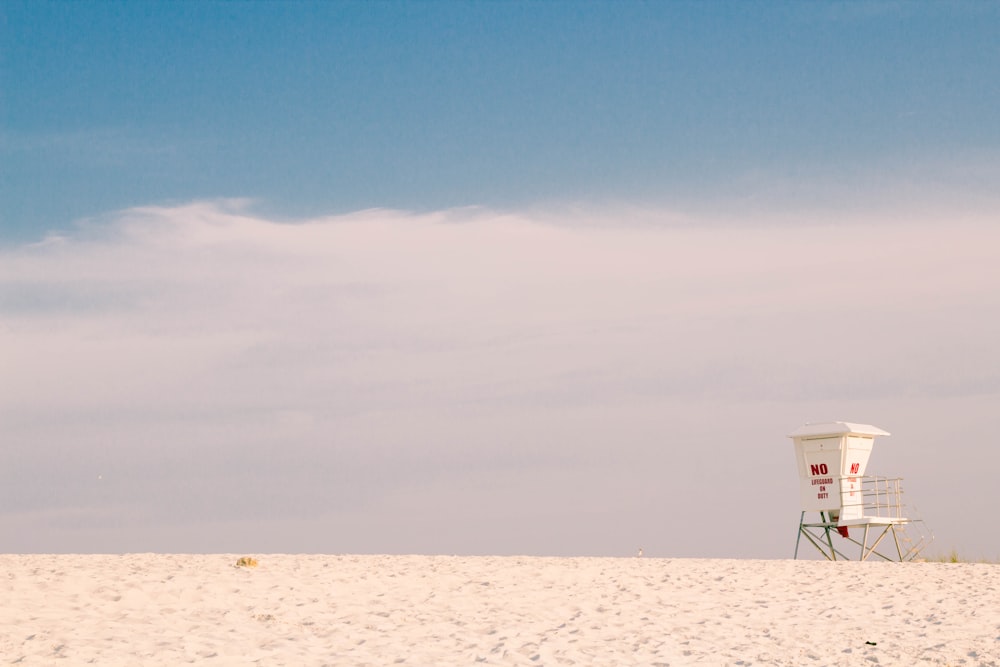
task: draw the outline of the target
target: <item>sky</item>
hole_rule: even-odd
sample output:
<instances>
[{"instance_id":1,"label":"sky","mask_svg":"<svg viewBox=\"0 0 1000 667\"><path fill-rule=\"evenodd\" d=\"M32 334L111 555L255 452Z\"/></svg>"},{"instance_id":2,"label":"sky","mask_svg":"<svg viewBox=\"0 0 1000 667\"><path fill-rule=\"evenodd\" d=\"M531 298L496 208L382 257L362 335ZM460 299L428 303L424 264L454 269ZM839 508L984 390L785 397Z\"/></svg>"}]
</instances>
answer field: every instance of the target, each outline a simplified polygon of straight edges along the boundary
<instances>
[{"instance_id":1,"label":"sky","mask_svg":"<svg viewBox=\"0 0 1000 667\"><path fill-rule=\"evenodd\" d=\"M1000 559L1000 539L991 531L999 466L1000 308L1000 6L990 3L167 2L0 3L0 552L289 552L577 555L790 558L799 517L797 472L789 432L807 422L844 420L877 425L893 434L877 441L869 471L904 477L907 499L935 536L934 552Z\"/></svg>"}]
</instances>

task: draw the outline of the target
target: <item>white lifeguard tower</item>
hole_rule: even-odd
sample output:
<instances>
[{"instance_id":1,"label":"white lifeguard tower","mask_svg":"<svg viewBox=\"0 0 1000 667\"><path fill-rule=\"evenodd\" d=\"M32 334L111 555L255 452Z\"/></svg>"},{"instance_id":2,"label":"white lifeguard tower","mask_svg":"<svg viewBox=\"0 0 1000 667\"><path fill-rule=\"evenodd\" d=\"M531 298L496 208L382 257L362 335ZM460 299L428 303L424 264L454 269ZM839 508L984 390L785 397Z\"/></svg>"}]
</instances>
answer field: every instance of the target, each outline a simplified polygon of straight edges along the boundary
<instances>
[{"instance_id":1,"label":"white lifeguard tower","mask_svg":"<svg viewBox=\"0 0 1000 667\"><path fill-rule=\"evenodd\" d=\"M874 426L847 422L830 422L805 425L788 435L793 439L800 479L800 500L802 509L795 551L796 559L803 535L829 560L850 560L843 549L834 545L834 533L847 542L861 548L858 560L866 560L872 556L891 561L912 561L931 539L923 530L906 533L905 529L917 520L903 516L901 479L864 475L876 436L890 436L888 432ZM852 527L862 532L860 541L849 534ZM807 521L807 513L818 513L819 520ZM883 547L883 541L890 535L893 541Z\"/></svg>"}]
</instances>

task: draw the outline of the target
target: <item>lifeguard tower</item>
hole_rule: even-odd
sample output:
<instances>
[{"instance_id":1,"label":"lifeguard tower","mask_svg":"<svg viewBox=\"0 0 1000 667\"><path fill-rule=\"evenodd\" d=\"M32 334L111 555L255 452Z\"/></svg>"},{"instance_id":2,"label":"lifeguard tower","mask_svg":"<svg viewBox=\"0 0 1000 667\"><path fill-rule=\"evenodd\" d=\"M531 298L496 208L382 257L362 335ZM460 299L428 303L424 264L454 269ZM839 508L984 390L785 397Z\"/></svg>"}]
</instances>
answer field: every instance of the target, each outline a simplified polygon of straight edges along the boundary
<instances>
[{"instance_id":1,"label":"lifeguard tower","mask_svg":"<svg viewBox=\"0 0 1000 667\"><path fill-rule=\"evenodd\" d=\"M800 500L802 509L795 551L796 560L803 536L829 560L852 560L845 553L860 548L858 560L866 560L872 556L891 561L912 561L930 541L930 536L922 528L922 522L904 516L901 479L864 475L876 436L890 436L888 432L874 426L847 422L805 424L788 436L793 439L800 479ZM807 520L807 513L818 513L819 520ZM916 522L921 524L920 529L906 531ZM860 533L860 540L850 534L851 528Z\"/></svg>"}]
</instances>

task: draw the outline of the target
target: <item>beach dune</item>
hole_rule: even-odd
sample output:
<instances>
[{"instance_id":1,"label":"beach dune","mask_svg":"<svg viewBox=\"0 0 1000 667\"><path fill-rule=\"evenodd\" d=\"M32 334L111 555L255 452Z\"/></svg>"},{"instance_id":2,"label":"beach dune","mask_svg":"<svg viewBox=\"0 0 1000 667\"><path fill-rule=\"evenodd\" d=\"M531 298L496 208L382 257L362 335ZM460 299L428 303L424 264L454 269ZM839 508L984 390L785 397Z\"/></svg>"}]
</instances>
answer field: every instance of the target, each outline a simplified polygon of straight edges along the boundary
<instances>
[{"instance_id":1,"label":"beach dune","mask_svg":"<svg viewBox=\"0 0 1000 667\"><path fill-rule=\"evenodd\" d=\"M576 558L254 554L255 567L236 567L238 555L0 555L0 664L44 665L61 664L145 665L190 663L284 665L831 665L1000 665L1000 566L986 564L842 562L632 558Z\"/></svg>"}]
</instances>

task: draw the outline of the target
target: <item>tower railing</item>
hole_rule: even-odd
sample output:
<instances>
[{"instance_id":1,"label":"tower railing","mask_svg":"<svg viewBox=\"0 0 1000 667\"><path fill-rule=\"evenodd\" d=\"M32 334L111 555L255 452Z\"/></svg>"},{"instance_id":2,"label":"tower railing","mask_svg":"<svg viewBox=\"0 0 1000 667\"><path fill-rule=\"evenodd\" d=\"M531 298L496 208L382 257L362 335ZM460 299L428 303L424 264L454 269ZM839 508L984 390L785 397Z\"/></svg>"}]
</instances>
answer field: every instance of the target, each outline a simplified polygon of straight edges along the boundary
<instances>
[{"instance_id":1,"label":"tower railing","mask_svg":"<svg viewBox=\"0 0 1000 667\"><path fill-rule=\"evenodd\" d=\"M829 560L850 560L842 548L835 545L834 538L838 533L847 542L860 548L859 559L866 560L872 557L884 560L905 561L914 560L933 539L933 535L928 531L912 507L907 507L903 501L902 478L867 475L841 478L841 508L837 510L821 511L819 522L807 522L803 510L799 528L799 538L804 536ZM863 532L851 536L847 526ZM797 539L795 555L797 559L799 543Z\"/></svg>"},{"instance_id":2,"label":"tower railing","mask_svg":"<svg viewBox=\"0 0 1000 667\"><path fill-rule=\"evenodd\" d=\"M844 513L865 517L874 517L898 520L907 518L904 512L902 478L896 478L880 476L863 476L854 479L860 479L861 485L860 493L852 497L856 499L853 503L852 498L848 493L843 493L843 508L859 508L861 512ZM848 482L851 478L843 478L842 483Z\"/></svg>"}]
</instances>

